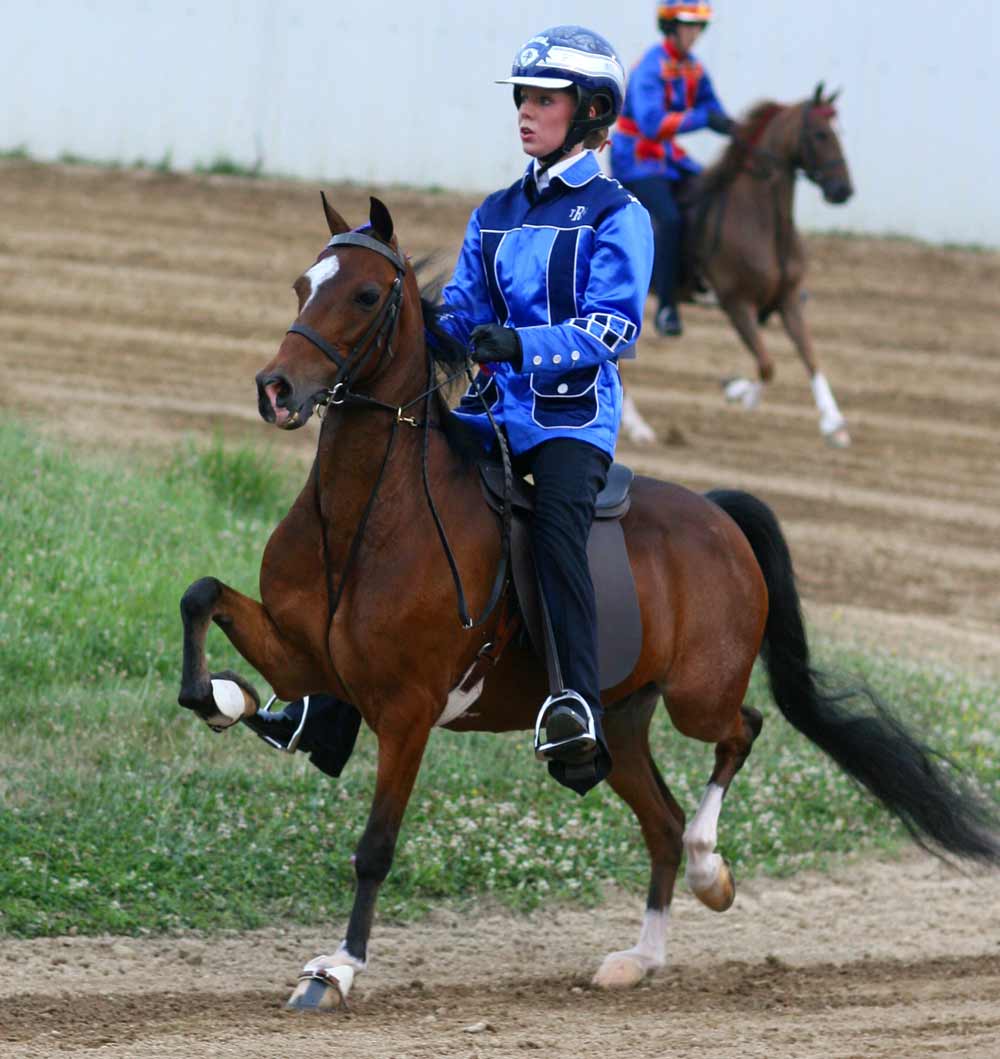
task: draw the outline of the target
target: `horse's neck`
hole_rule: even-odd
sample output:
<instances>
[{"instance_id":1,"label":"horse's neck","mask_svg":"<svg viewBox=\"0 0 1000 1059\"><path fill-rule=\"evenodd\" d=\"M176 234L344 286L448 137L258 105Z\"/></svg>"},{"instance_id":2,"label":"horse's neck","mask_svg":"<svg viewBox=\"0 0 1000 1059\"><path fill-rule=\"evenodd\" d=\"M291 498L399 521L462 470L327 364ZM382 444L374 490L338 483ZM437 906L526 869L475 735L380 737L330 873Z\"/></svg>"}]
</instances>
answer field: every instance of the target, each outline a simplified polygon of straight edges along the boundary
<instances>
[{"instance_id":1,"label":"horse's neck","mask_svg":"<svg viewBox=\"0 0 1000 1059\"><path fill-rule=\"evenodd\" d=\"M780 216L787 220L791 219L793 211L795 180L795 141L789 126L797 120L796 114L791 109L778 115L770 123L761 138L758 146L766 168L766 175L763 179L755 173L753 168L742 173L741 177L750 194L762 207L771 210L777 209Z\"/></svg>"}]
</instances>

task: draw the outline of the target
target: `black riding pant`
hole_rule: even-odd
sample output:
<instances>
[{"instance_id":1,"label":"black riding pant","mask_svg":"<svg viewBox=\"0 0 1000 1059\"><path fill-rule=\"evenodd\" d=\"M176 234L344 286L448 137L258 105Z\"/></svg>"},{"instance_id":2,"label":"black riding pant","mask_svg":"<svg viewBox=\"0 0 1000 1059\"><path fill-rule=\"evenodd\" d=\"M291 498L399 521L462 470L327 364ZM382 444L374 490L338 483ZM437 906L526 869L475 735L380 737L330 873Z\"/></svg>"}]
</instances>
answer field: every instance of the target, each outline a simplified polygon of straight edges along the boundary
<instances>
[{"instance_id":1,"label":"black riding pant","mask_svg":"<svg viewBox=\"0 0 1000 1059\"><path fill-rule=\"evenodd\" d=\"M577 692L594 707L600 708L600 684L598 666L595 595L587 558L586 545L594 515L596 497L605 484L611 460L603 451L584 441L571 438L555 438L540 444L515 459L515 468L520 475L532 474L536 488L532 535L540 586L550 614L564 687Z\"/></svg>"},{"instance_id":2,"label":"black riding pant","mask_svg":"<svg viewBox=\"0 0 1000 1059\"><path fill-rule=\"evenodd\" d=\"M676 303L676 292L680 279L683 227L683 213L676 199L683 182L670 180L665 177L654 176L641 178L628 182L624 185L642 204L650 214L654 231L655 251L651 286L659 302L658 308Z\"/></svg>"}]
</instances>

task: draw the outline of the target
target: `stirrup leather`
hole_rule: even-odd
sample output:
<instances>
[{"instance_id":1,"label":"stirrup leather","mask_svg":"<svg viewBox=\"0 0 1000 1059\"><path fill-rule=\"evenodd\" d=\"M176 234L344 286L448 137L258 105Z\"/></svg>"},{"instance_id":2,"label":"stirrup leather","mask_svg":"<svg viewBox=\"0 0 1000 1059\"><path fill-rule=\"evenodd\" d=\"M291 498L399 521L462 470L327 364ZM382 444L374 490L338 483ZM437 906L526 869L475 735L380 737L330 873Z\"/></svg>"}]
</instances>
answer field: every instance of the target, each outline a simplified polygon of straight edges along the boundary
<instances>
[{"instance_id":1,"label":"stirrup leather","mask_svg":"<svg viewBox=\"0 0 1000 1059\"><path fill-rule=\"evenodd\" d=\"M550 694L543 703L536 718L534 741L534 751L537 759L546 761L558 758L568 753L587 753L597 746L596 726L592 709L588 702L576 692L570 689L565 689L557 694ZM556 706L564 703L569 704L581 715L580 720L586 723L584 730L566 739L544 742L542 730L552 709Z\"/></svg>"}]
</instances>

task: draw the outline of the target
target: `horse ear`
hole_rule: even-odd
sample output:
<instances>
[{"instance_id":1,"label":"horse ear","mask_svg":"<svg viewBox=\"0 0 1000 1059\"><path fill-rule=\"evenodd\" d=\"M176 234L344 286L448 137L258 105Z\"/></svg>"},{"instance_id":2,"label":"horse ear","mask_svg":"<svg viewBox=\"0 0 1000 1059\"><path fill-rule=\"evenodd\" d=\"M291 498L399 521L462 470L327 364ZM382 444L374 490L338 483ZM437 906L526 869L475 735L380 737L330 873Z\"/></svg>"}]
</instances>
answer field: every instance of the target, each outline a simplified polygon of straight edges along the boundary
<instances>
[{"instance_id":1,"label":"horse ear","mask_svg":"<svg viewBox=\"0 0 1000 1059\"><path fill-rule=\"evenodd\" d=\"M331 235L334 236L350 231L350 227L344 219L329 204L323 191L321 191L321 197L325 215Z\"/></svg>"},{"instance_id":2,"label":"horse ear","mask_svg":"<svg viewBox=\"0 0 1000 1059\"><path fill-rule=\"evenodd\" d=\"M842 89L838 87L829 97L826 102L831 105L834 103L841 93Z\"/></svg>"},{"instance_id":3,"label":"horse ear","mask_svg":"<svg viewBox=\"0 0 1000 1059\"><path fill-rule=\"evenodd\" d=\"M823 81L822 81L817 84L812 102L815 107L822 103L822 98L825 85Z\"/></svg>"},{"instance_id":4,"label":"horse ear","mask_svg":"<svg viewBox=\"0 0 1000 1059\"><path fill-rule=\"evenodd\" d=\"M387 243L391 241L394 229L392 218L387 207L377 198L373 196L370 199L370 224L375 234L382 240Z\"/></svg>"}]
</instances>

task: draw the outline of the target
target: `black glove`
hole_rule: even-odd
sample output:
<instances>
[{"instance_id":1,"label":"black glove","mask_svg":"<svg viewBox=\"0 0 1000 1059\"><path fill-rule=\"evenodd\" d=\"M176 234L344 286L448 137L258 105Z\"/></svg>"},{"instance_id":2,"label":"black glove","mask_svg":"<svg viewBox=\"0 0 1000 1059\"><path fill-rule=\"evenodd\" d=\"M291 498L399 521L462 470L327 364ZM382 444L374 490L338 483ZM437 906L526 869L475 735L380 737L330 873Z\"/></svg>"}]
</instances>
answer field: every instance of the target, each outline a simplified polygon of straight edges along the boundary
<instances>
[{"instance_id":1,"label":"black glove","mask_svg":"<svg viewBox=\"0 0 1000 1059\"><path fill-rule=\"evenodd\" d=\"M707 126L717 133L730 136L734 129L736 124L733 119L727 116L721 110L714 110L709 113L707 120Z\"/></svg>"},{"instance_id":2,"label":"black glove","mask_svg":"<svg viewBox=\"0 0 1000 1059\"><path fill-rule=\"evenodd\" d=\"M480 364L490 362L509 362L520 368L522 357L522 345L516 329L493 324L475 326L469 338L473 347L471 355L472 360Z\"/></svg>"}]
</instances>

